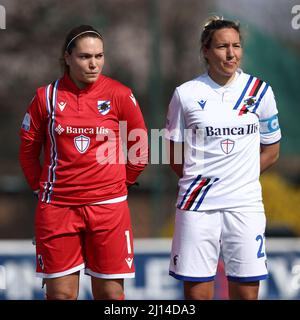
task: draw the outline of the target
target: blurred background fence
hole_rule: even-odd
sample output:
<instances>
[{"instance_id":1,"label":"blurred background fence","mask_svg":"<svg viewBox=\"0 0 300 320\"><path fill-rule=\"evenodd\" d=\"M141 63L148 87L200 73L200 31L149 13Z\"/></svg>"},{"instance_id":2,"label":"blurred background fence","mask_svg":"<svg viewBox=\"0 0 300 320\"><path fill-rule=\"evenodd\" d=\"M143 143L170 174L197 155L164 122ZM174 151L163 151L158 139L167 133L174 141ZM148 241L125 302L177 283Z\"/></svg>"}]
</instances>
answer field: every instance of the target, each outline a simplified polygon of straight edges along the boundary
<instances>
[{"instance_id":1,"label":"blurred background fence","mask_svg":"<svg viewBox=\"0 0 300 320\"><path fill-rule=\"evenodd\" d=\"M163 128L169 101L176 86L198 75L203 69L199 56L199 39L202 23L207 16L215 14L240 21L244 32L244 71L253 74L270 83L273 88L278 105L280 122L283 136L281 144L281 158L275 166L261 177L267 220L267 236L300 236L300 115L299 111L300 91L300 18L297 14L299 2L291 0L224 0L100 0L75 0L68 2L53 0L34 1L0 0L1 8L5 8L5 28L2 20L0 34L0 198L0 239L27 239L33 237L33 222L36 203L23 177L18 162L19 130L25 111L37 88L50 82L60 76L59 60L60 52L66 33L73 27L80 24L91 24L104 34L106 62L104 73L131 87L141 106L148 128ZM174 207L177 188L177 179L168 166L161 164L150 164L139 179L140 187L131 191L129 197L135 236L141 238L171 237L173 230Z\"/></svg>"}]
</instances>

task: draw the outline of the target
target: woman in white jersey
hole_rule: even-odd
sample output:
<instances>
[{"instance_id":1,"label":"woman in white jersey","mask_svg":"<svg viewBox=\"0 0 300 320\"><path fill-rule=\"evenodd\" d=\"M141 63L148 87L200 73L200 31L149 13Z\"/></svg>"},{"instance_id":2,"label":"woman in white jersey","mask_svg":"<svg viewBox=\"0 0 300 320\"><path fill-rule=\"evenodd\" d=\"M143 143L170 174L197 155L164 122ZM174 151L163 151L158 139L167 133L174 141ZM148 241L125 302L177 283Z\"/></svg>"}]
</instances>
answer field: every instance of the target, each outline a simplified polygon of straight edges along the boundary
<instances>
[{"instance_id":1,"label":"woman in white jersey","mask_svg":"<svg viewBox=\"0 0 300 320\"><path fill-rule=\"evenodd\" d=\"M207 72L194 79L183 84L176 88L169 106L166 129L166 137L170 142L170 155L171 167L179 177L179 192L176 207L175 229L170 262L170 275L184 282L185 299L212 299L214 295L214 283L219 257L223 257L228 284L230 299L258 299L259 281L267 278L267 272L264 234L266 222L259 179L260 173L270 167L278 159L281 134L278 121L276 104L272 89L267 83L251 75L245 73L239 68L243 54L239 24L222 18L213 17L208 20L203 29L201 37L201 50L207 65Z\"/></svg>"}]
</instances>

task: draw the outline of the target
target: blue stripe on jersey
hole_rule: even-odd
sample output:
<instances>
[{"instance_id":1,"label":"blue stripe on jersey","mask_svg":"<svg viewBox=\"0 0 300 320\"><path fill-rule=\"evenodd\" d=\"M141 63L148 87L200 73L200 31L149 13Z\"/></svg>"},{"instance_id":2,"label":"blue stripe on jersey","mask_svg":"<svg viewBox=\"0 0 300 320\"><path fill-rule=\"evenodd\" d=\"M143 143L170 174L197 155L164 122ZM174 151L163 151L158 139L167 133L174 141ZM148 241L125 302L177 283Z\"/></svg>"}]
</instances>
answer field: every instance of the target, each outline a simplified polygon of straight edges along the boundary
<instances>
[{"instance_id":1,"label":"blue stripe on jersey","mask_svg":"<svg viewBox=\"0 0 300 320\"><path fill-rule=\"evenodd\" d=\"M254 77L251 75L248 80L246 85L242 93L233 109L234 109L234 110L238 108L246 93Z\"/></svg>"},{"instance_id":2,"label":"blue stripe on jersey","mask_svg":"<svg viewBox=\"0 0 300 320\"><path fill-rule=\"evenodd\" d=\"M45 92L45 96L46 106L47 112L49 117L48 130L50 133L49 126L50 128L51 116L51 112L52 114L51 107L50 96L50 92L52 85L53 84L49 84L46 89ZM48 188L51 178L51 174L50 167L49 165L48 172L48 180L44 185L44 191L43 193L42 200L44 203ZM51 136L50 134L50 140L52 146L52 141ZM52 93L53 95L53 91L52 89ZM49 149L52 150L52 148Z\"/></svg>"},{"instance_id":3,"label":"blue stripe on jersey","mask_svg":"<svg viewBox=\"0 0 300 320\"><path fill-rule=\"evenodd\" d=\"M199 208L203 201L207 193L213 184L214 183L219 180L219 178L215 178L206 188L202 194L197 204L193 210L191 211L197 211L198 207Z\"/></svg>"},{"instance_id":4,"label":"blue stripe on jersey","mask_svg":"<svg viewBox=\"0 0 300 320\"><path fill-rule=\"evenodd\" d=\"M60 80L57 80L54 85L54 87L52 97L52 104L53 108L52 112L52 117L51 134L53 138L53 144L54 142L53 149L53 157L52 162L53 160L52 177L52 182L49 189L49 195L48 193L47 203L51 202L50 201L50 198L53 191L53 183L54 183L56 179L56 175L55 171L57 166L57 148L55 136L55 131L54 133L55 127L54 129L55 123L56 106L57 94L57 89L59 81Z\"/></svg>"},{"instance_id":5,"label":"blue stripe on jersey","mask_svg":"<svg viewBox=\"0 0 300 320\"><path fill-rule=\"evenodd\" d=\"M47 87L45 94L46 92L46 104L47 112L50 118L51 113L51 109L49 99L49 93L51 86L51 85L50 83Z\"/></svg>"},{"instance_id":6,"label":"blue stripe on jersey","mask_svg":"<svg viewBox=\"0 0 300 320\"><path fill-rule=\"evenodd\" d=\"M52 193L53 184L55 180L55 171L57 164L57 152L55 136L54 132L55 116L55 111L57 91L59 80L57 80L53 86L52 95L52 102L50 102L50 91L51 85L48 86L46 92L46 105L49 116L48 133L49 133L51 145L50 150L51 150L50 163L48 170L48 180L44 187L45 191L44 190L42 201L50 202L50 197Z\"/></svg>"},{"instance_id":7,"label":"blue stripe on jersey","mask_svg":"<svg viewBox=\"0 0 300 320\"><path fill-rule=\"evenodd\" d=\"M185 201L188 195L195 184L201 179L201 175L198 175L194 180L186 192L181 202L178 206L179 210L181 208Z\"/></svg>"},{"instance_id":8,"label":"blue stripe on jersey","mask_svg":"<svg viewBox=\"0 0 300 320\"><path fill-rule=\"evenodd\" d=\"M267 90L269 86L267 83L266 84L255 106L255 107L252 112L255 113L259 105Z\"/></svg>"}]
</instances>

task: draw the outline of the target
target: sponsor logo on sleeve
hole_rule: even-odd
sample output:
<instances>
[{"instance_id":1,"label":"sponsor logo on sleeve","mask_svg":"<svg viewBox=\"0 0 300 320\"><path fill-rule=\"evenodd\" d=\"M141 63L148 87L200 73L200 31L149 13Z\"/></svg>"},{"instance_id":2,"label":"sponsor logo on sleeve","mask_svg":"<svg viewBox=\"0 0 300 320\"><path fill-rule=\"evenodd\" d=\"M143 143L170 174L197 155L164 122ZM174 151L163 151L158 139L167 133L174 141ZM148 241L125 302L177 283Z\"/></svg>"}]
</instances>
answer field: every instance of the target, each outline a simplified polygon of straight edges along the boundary
<instances>
[{"instance_id":1,"label":"sponsor logo on sleeve","mask_svg":"<svg viewBox=\"0 0 300 320\"><path fill-rule=\"evenodd\" d=\"M22 125L22 129L26 130L24 131L29 131L30 129L30 127L31 117L29 113L26 113L23 120Z\"/></svg>"}]
</instances>

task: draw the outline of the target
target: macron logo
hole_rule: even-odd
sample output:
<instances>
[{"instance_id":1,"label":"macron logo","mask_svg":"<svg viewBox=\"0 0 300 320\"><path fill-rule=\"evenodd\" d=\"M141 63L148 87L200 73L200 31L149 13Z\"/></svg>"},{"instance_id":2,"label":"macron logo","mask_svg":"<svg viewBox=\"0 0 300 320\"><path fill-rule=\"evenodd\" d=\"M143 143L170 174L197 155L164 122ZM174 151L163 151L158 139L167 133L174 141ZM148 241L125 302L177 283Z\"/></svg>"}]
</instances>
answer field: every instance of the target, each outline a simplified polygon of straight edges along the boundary
<instances>
[{"instance_id":1,"label":"macron logo","mask_svg":"<svg viewBox=\"0 0 300 320\"><path fill-rule=\"evenodd\" d=\"M202 109L203 110L207 101L208 100L203 101L205 100L201 100L199 101L198 102L198 103Z\"/></svg>"},{"instance_id":2,"label":"macron logo","mask_svg":"<svg viewBox=\"0 0 300 320\"><path fill-rule=\"evenodd\" d=\"M125 260L129 268L131 268L132 267L133 259L129 257L127 258L125 258Z\"/></svg>"},{"instance_id":3,"label":"macron logo","mask_svg":"<svg viewBox=\"0 0 300 320\"><path fill-rule=\"evenodd\" d=\"M59 107L61 111L63 111L66 105L66 102L58 102L58 107Z\"/></svg>"}]
</instances>

